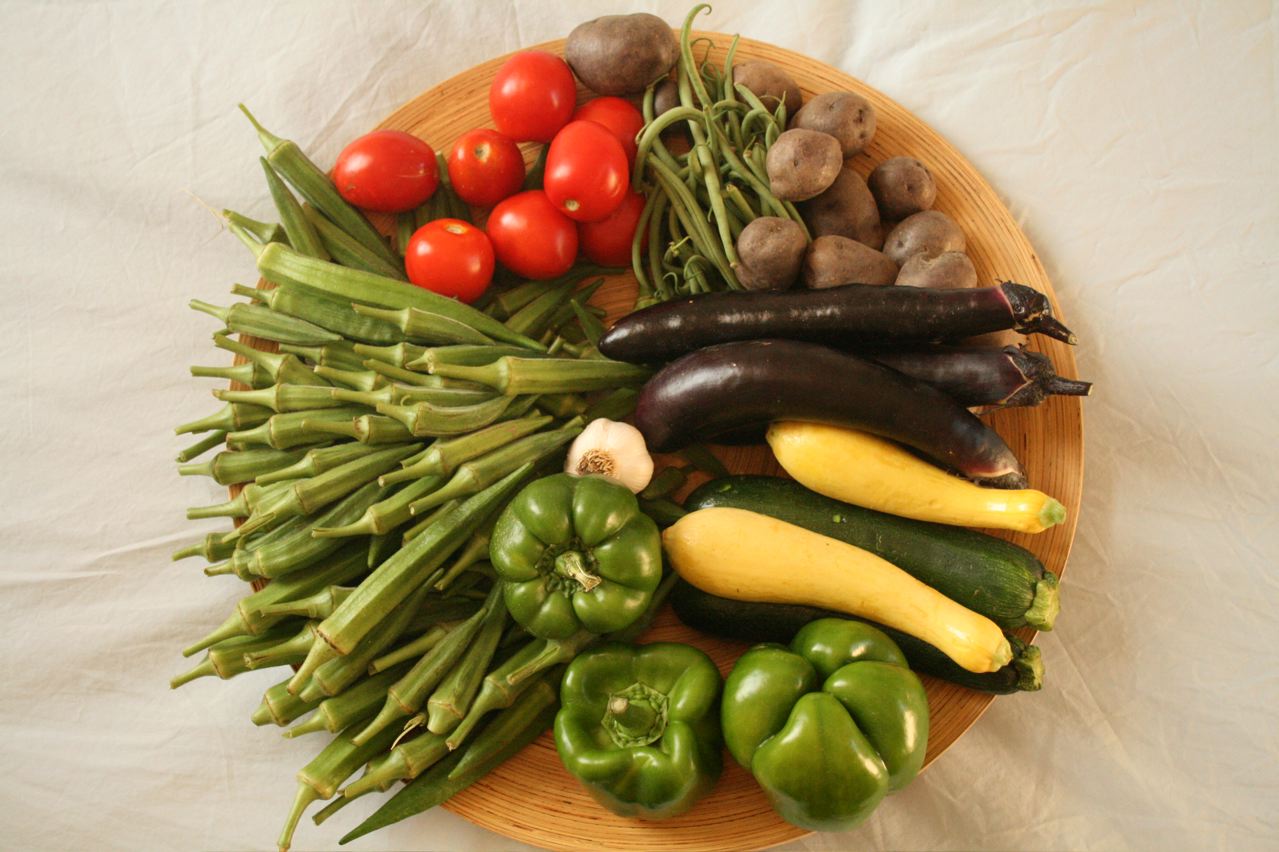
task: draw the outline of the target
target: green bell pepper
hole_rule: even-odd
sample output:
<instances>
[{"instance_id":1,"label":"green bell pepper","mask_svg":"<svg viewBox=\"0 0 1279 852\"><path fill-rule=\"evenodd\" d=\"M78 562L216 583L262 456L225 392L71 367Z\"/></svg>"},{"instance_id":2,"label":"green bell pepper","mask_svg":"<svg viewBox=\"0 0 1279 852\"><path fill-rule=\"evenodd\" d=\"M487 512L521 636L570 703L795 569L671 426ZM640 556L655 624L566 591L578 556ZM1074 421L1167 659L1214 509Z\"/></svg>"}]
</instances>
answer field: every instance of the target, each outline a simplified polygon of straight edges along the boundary
<instances>
[{"instance_id":1,"label":"green bell pepper","mask_svg":"<svg viewBox=\"0 0 1279 852\"><path fill-rule=\"evenodd\" d=\"M714 786L723 768L717 708L722 682L718 670L706 654L691 646L675 643L657 643L635 647L612 642L579 655L567 668L561 687L561 708L553 725L557 749L565 768L584 783L595 799L617 815L659 820L685 812Z\"/></svg>"},{"instance_id":2,"label":"green bell pepper","mask_svg":"<svg viewBox=\"0 0 1279 852\"><path fill-rule=\"evenodd\" d=\"M777 644L759 644L743 654L726 680L721 718L726 744L733 757L754 775L780 815L790 823L813 830L834 831L850 829L868 816L886 794L909 784L923 765L930 721L925 691L896 645L882 632L863 623L830 617L808 623L795 637L789 649Z\"/></svg>"},{"instance_id":3,"label":"green bell pepper","mask_svg":"<svg viewBox=\"0 0 1279 852\"><path fill-rule=\"evenodd\" d=\"M491 538L490 559L499 578L504 581L504 598L511 616L534 636L546 639L565 639L583 628L597 634L626 628L645 611L662 576L660 535L654 522L641 512L636 497L625 487L599 477L575 477L559 473L531 483L510 502L498 520Z\"/></svg>"}]
</instances>

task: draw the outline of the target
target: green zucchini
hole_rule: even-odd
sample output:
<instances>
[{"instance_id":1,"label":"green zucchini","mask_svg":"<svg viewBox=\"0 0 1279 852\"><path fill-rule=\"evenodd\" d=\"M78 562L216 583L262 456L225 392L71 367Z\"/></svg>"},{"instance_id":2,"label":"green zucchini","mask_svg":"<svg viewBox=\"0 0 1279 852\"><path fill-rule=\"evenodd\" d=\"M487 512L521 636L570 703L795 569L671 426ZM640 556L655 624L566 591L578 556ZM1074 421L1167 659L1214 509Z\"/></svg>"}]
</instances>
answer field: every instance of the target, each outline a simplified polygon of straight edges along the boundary
<instances>
[{"instance_id":1,"label":"green zucchini","mask_svg":"<svg viewBox=\"0 0 1279 852\"><path fill-rule=\"evenodd\" d=\"M671 591L669 599L676 615L687 625L701 631L745 642L772 642L788 644L802 626L819 618L833 617L866 622L886 633L901 649L912 670L972 689L997 694L1039 690L1042 685L1043 667L1039 650L1009 635L1014 654L1012 662L995 672L982 674L969 672L951 660L940 650L912 636L879 624L851 617L846 614L808 606L730 600L704 592L680 579Z\"/></svg>"},{"instance_id":2,"label":"green zucchini","mask_svg":"<svg viewBox=\"0 0 1279 852\"><path fill-rule=\"evenodd\" d=\"M1040 630L1051 630L1059 609L1058 580L1032 553L1009 542L970 530L898 517L847 504L815 493L792 480L761 476L733 476L707 482L690 495L684 507L689 511L712 507L731 507L764 514L874 553L967 608L987 617L1006 631L1028 625Z\"/></svg>"}]
</instances>

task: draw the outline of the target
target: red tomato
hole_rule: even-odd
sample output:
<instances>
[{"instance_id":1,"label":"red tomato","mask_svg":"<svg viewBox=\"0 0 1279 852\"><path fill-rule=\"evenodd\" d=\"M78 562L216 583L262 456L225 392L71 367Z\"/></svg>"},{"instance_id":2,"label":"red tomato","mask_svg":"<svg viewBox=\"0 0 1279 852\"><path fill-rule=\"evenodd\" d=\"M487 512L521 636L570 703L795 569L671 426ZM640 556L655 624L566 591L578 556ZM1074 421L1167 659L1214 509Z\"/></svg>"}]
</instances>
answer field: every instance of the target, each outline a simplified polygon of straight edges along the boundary
<instances>
[{"instance_id":1,"label":"red tomato","mask_svg":"<svg viewBox=\"0 0 1279 852\"><path fill-rule=\"evenodd\" d=\"M555 207L542 190L531 190L514 195L501 202L492 210L487 223L487 231L499 262L515 273L529 279L553 278L567 272L573 265L578 250L578 238L575 224Z\"/></svg>"},{"instance_id":2,"label":"red tomato","mask_svg":"<svg viewBox=\"0 0 1279 852\"><path fill-rule=\"evenodd\" d=\"M643 193L628 193L618 208L610 216L598 222L578 223L579 243L583 254L598 265L619 267L631 265L631 253L633 237L646 201Z\"/></svg>"},{"instance_id":3,"label":"red tomato","mask_svg":"<svg viewBox=\"0 0 1279 852\"><path fill-rule=\"evenodd\" d=\"M565 126L555 137L549 146L543 183L548 198L566 215L579 222L599 221L611 214L621 203L629 189L629 172L624 151L620 143L610 130L592 121L574 121Z\"/></svg>"},{"instance_id":4,"label":"red tomato","mask_svg":"<svg viewBox=\"0 0 1279 852\"><path fill-rule=\"evenodd\" d=\"M593 121L607 127L621 143L626 154L629 168L633 166L637 150L636 138L644 125L644 119L640 111L629 102L619 97L608 96L595 98L581 105L572 116L572 121L583 120Z\"/></svg>"},{"instance_id":5,"label":"red tomato","mask_svg":"<svg viewBox=\"0 0 1279 852\"><path fill-rule=\"evenodd\" d=\"M476 129L463 134L455 143L448 160L448 176L454 190L465 203L480 207L490 207L520 190L525 176L524 162L518 146L509 137L490 129Z\"/></svg>"},{"instance_id":6,"label":"red tomato","mask_svg":"<svg viewBox=\"0 0 1279 852\"><path fill-rule=\"evenodd\" d=\"M489 93L490 111L498 130L517 142L535 141L548 143L570 119L576 99L576 85L570 68L562 58L543 51L530 50L515 54L503 64L496 74Z\"/></svg>"},{"instance_id":7,"label":"red tomato","mask_svg":"<svg viewBox=\"0 0 1279 852\"><path fill-rule=\"evenodd\" d=\"M478 298L486 289L491 281L495 264L494 249L485 233L467 222L456 219L438 219L423 225L410 238L405 257L406 271L411 282L425 289L469 303Z\"/></svg>"},{"instance_id":8,"label":"red tomato","mask_svg":"<svg viewBox=\"0 0 1279 852\"><path fill-rule=\"evenodd\" d=\"M429 199L438 185L438 168L434 151L427 143L407 133L391 130L379 130L362 136L350 143L338 156L332 178L342 197L354 206L373 211L395 213L413 209Z\"/></svg>"}]
</instances>

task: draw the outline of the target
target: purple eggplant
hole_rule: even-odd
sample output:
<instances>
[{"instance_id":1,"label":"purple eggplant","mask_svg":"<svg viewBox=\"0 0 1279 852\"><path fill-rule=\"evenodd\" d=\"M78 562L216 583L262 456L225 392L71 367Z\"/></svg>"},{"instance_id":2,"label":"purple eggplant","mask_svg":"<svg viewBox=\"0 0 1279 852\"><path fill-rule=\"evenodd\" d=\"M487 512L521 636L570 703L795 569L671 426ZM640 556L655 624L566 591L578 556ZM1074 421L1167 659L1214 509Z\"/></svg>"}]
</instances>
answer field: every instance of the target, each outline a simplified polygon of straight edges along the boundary
<instances>
[{"instance_id":1,"label":"purple eggplant","mask_svg":"<svg viewBox=\"0 0 1279 852\"><path fill-rule=\"evenodd\" d=\"M828 289L713 293L647 307L622 318L599 340L599 351L610 358L636 363L659 363L706 346L733 341L773 338L808 341L849 349L949 341L1009 329L1025 333L1037 332L1073 344L1076 337L1054 317L1045 295L1025 285L1008 282L989 288L938 289L850 284Z\"/></svg>"},{"instance_id":2,"label":"purple eggplant","mask_svg":"<svg viewBox=\"0 0 1279 852\"><path fill-rule=\"evenodd\" d=\"M935 347L874 352L869 358L940 389L965 406L978 407L1037 406L1053 395L1087 396L1091 393L1092 383L1058 377L1048 356L1015 346L1008 346L1001 349L970 347Z\"/></svg>"},{"instance_id":3,"label":"purple eggplant","mask_svg":"<svg viewBox=\"0 0 1279 852\"><path fill-rule=\"evenodd\" d=\"M636 403L635 422L651 450L661 452L784 419L804 420L856 428L900 442L937 463L981 484L1007 488L1026 488L1027 481L1019 461L998 434L960 404L936 388L863 358L811 343L781 340L760 340L722 344L701 349L668 364L646 383Z\"/></svg>"}]
</instances>

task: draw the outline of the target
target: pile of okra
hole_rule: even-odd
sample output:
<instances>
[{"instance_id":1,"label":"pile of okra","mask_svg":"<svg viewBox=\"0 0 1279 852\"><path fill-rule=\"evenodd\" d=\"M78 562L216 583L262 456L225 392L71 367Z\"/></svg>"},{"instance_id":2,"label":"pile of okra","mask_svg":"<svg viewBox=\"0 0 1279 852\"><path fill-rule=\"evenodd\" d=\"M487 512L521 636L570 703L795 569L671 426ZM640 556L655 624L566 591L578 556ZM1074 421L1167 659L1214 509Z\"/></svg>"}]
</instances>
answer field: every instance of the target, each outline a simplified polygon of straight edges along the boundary
<instances>
[{"instance_id":1,"label":"pile of okra","mask_svg":"<svg viewBox=\"0 0 1279 852\"><path fill-rule=\"evenodd\" d=\"M204 658L171 686L209 675L226 679L254 669L276 668L280 678L247 715L259 726L281 726L287 738L316 733L328 739L297 775L298 791L278 841L287 850L300 816L313 801L334 799L313 817L319 823L355 797L410 781L344 841L440 803L493 768L550 726L563 666L596 638L584 633L557 642L532 638L509 619L487 555L490 530L507 502L533 477L561 467L566 447L592 417L626 417L647 371L601 357L593 346L602 330L600 311L586 303L599 284L598 269L580 266L556 281L508 282L475 307L406 284L400 253L416 225L442 216L467 217L468 211L445 182L422 209L401 215L390 241L339 196L330 180L293 142L276 137L253 121L267 154L261 161L279 223L264 223L224 210L225 226L253 252L262 287L232 286L240 300L224 307L193 300L192 307L218 318L213 345L236 357L233 366L191 367L191 375L231 381L212 392L225 406L176 430L203 436L179 455L181 475L206 475L239 491L226 503L188 510L188 518L231 518L234 528L208 534L173 557L204 557L210 577L229 575L252 584L224 620L182 652Z\"/></svg>"}]
</instances>

